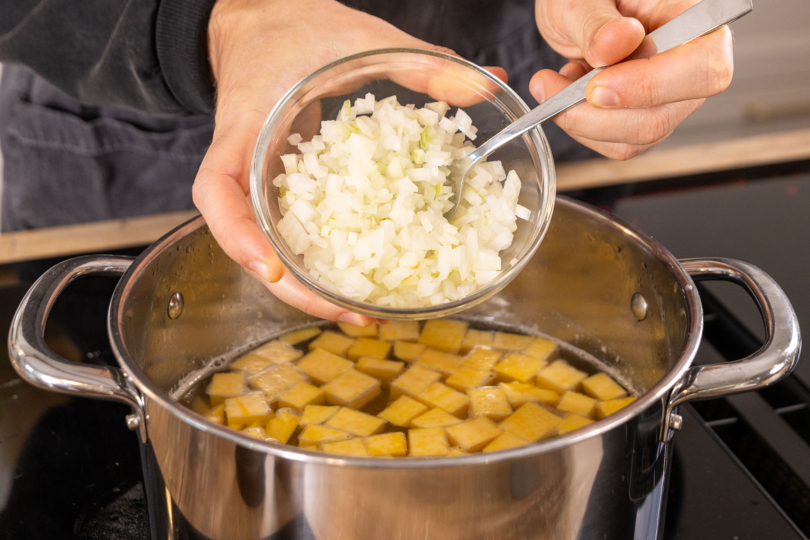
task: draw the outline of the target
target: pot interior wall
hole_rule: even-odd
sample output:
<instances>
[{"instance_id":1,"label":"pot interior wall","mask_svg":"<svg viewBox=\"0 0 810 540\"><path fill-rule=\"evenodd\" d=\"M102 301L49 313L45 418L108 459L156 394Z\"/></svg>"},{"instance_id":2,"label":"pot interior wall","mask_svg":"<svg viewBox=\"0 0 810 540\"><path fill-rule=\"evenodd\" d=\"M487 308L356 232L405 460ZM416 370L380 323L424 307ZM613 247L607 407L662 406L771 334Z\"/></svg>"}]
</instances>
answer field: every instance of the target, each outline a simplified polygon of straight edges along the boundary
<instances>
[{"instance_id":1,"label":"pot interior wall","mask_svg":"<svg viewBox=\"0 0 810 540\"><path fill-rule=\"evenodd\" d=\"M596 357L639 392L643 392L659 381L680 356L688 328L685 298L674 273L662 257L632 231L584 205L559 198L549 232L530 264L507 288L494 297L464 313L463 317L486 323L499 323L548 334L575 346ZM126 352L136 365L159 389L168 392L185 375L206 365L213 358L294 327L312 323L314 319L276 299L223 253L200 217L166 239L138 262L130 279L123 284L121 310L115 316ZM170 318L167 308L171 297L178 292L184 296L184 310L177 319ZM640 293L648 304L647 316L640 322L631 307L633 294Z\"/></svg>"}]
</instances>

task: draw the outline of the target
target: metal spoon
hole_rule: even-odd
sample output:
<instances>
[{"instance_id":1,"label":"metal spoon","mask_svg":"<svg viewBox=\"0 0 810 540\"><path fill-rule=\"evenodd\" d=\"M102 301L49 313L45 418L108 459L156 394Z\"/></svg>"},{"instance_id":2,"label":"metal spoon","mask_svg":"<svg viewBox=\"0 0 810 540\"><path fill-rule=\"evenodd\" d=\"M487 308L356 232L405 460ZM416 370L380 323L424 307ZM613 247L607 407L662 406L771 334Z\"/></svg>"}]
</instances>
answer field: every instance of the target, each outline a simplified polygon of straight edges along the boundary
<instances>
[{"instance_id":1,"label":"metal spoon","mask_svg":"<svg viewBox=\"0 0 810 540\"><path fill-rule=\"evenodd\" d=\"M752 10L752 0L704 0L647 35L638 49L623 61L638 58L646 58L673 48L709 33L744 16ZM443 215L450 220L457 210L461 200L461 195L467 175L482 159L536 126L552 118L585 99L585 89L591 79L609 66L595 68L495 135L467 157L472 158L457 184L454 194L453 207Z\"/></svg>"}]
</instances>

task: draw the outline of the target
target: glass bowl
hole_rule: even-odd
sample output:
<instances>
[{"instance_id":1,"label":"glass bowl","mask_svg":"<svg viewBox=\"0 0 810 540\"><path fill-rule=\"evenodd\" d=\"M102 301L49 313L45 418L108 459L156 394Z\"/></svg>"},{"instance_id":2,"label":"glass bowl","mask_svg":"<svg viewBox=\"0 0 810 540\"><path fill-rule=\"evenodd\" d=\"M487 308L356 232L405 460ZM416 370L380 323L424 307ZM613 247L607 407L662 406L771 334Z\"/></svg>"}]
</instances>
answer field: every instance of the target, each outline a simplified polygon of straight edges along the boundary
<instances>
[{"instance_id":1,"label":"glass bowl","mask_svg":"<svg viewBox=\"0 0 810 540\"><path fill-rule=\"evenodd\" d=\"M284 170L280 155L298 152L286 139L292 133L300 133L306 141L319 132L321 120L334 120L345 100L353 101L371 92L379 100L395 94L400 104L413 104L418 108L429 102L445 100L453 107L462 107L471 117L478 131L474 144L479 145L527 112L529 108L505 83L485 70L469 62L443 53L412 49L381 49L348 56L321 68L300 81L278 102L266 120L258 137L251 164L250 179L251 198L257 222L289 271L312 291L331 302L354 312L381 319L425 319L450 315L482 302L502 289L523 269L537 249L548 228L555 198L555 170L548 142L539 126L491 155L489 160L501 160L506 170L515 169L523 183L518 202L531 211L529 220L519 220L512 244L501 253L502 271L497 278L460 300L425 307L399 308L358 301L346 297L313 278L303 264L303 256L295 255L280 236L278 225L282 217L278 203L279 190L271 181Z\"/></svg>"}]
</instances>

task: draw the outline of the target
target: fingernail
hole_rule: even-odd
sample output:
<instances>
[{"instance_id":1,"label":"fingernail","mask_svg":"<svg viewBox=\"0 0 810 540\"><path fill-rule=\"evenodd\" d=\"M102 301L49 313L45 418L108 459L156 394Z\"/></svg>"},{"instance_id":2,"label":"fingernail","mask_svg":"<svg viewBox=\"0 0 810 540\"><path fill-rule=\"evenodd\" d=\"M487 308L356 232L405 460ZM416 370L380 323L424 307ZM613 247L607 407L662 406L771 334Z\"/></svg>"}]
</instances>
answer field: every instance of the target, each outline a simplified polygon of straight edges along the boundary
<instances>
[{"instance_id":1,"label":"fingernail","mask_svg":"<svg viewBox=\"0 0 810 540\"><path fill-rule=\"evenodd\" d=\"M536 78L531 82L531 86L530 90L532 95L537 101L538 103L542 103L545 99L544 83L541 78Z\"/></svg>"},{"instance_id":2,"label":"fingernail","mask_svg":"<svg viewBox=\"0 0 810 540\"><path fill-rule=\"evenodd\" d=\"M589 101L595 106L605 108L614 108L619 106L619 98L616 93L606 87L598 86L591 93Z\"/></svg>"},{"instance_id":3,"label":"fingernail","mask_svg":"<svg viewBox=\"0 0 810 540\"><path fill-rule=\"evenodd\" d=\"M357 326L364 327L368 325L362 316L356 313L346 312L339 316L339 321Z\"/></svg>"},{"instance_id":4,"label":"fingernail","mask_svg":"<svg viewBox=\"0 0 810 540\"><path fill-rule=\"evenodd\" d=\"M276 283L283 277L284 273L284 268L282 267L280 273L271 273L268 268L266 264L260 261L251 261L248 266L250 270L254 272L271 283Z\"/></svg>"}]
</instances>

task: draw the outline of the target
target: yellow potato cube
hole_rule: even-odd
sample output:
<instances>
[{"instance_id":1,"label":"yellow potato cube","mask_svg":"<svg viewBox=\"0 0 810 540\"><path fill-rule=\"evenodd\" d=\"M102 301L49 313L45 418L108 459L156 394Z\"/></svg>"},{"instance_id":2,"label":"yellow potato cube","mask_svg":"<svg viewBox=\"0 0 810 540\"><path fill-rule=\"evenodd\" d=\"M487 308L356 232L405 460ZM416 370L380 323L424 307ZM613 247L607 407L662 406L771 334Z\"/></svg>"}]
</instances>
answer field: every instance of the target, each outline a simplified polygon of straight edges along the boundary
<instances>
[{"instance_id":1,"label":"yellow potato cube","mask_svg":"<svg viewBox=\"0 0 810 540\"><path fill-rule=\"evenodd\" d=\"M503 355L503 353L487 347L476 347L466 356L461 366L476 369L480 371L488 371L492 369Z\"/></svg>"},{"instance_id":2,"label":"yellow potato cube","mask_svg":"<svg viewBox=\"0 0 810 540\"><path fill-rule=\"evenodd\" d=\"M526 349L535 337L525 335L502 332L496 332L493 341L492 347L496 349L508 351L517 351Z\"/></svg>"},{"instance_id":3,"label":"yellow potato cube","mask_svg":"<svg viewBox=\"0 0 810 540\"><path fill-rule=\"evenodd\" d=\"M406 427L410 426L413 419L427 411L428 407L418 401L407 396L403 395L390 404L381 412L377 416L382 419L387 421L394 425L402 427Z\"/></svg>"},{"instance_id":4,"label":"yellow potato cube","mask_svg":"<svg viewBox=\"0 0 810 540\"><path fill-rule=\"evenodd\" d=\"M407 362L411 362L417 359L423 352L427 346L416 343L412 343L401 341L394 341L393 353L396 358Z\"/></svg>"},{"instance_id":5,"label":"yellow potato cube","mask_svg":"<svg viewBox=\"0 0 810 540\"><path fill-rule=\"evenodd\" d=\"M247 392L246 379L245 374L240 372L234 373L218 373L214 374L207 390L212 406L216 406L223 403L225 399L243 395Z\"/></svg>"},{"instance_id":6,"label":"yellow potato cube","mask_svg":"<svg viewBox=\"0 0 810 540\"><path fill-rule=\"evenodd\" d=\"M278 403L279 407L291 408L300 410L309 405L319 405L325 401L325 393L319 388L307 383L300 383L288 390L278 398Z\"/></svg>"},{"instance_id":7,"label":"yellow potato cube","mask_svg":"<svg viewBox=\"0 0 810 540\"><path fill-rule=\"evenodd\" d=\"M236 359L229 367L234 370L243 371L248 374L253 375L260 373L275 363L271 358L269 358L250 352Z\"/></svg>"},{"instance_id":8,"label":"yellow potato cube","mask_svg":"<svg viewBox=\"0 0 810 540\"><path fill-rule=\"evenodd\" d=\"M207 411L204 417L208 420L218 424L224 424L225 420L225 408L224 403L216 406Z\"/></svg>"},{"instance_id":9,"label":"yellow potato cube","mask_svg":"<svg viewBox=\"0 0 810 540\"><path fill-rule=\"evenodd\" d=\"M574 412L586 417L593 417L595 407L597 400L576 392L570 391L566 391L562 396L556 407L559 411Z\"/></svg>"},{"instance_id":10,"label":"yellow potato cube","mask_svg":"<svg viewBox=\"0 0 810 540\"><path fill-rule=\"evenodd\" d=\"M445 381L446 385L459 391L465 393L471 388L476 388L487 384L493 377L490 371L482 371L477 369L466 367L462 365L449 377Z\"/></svg>"},{"instance_id":11,"label":"yellow potato cube","mask_svg":"<svg viewBox=\"0 0 810 540\"><path fill-rule=\"evenodd\" d=\"M242 433L253 438L261 440L265 440L268 438L266 432L264 428L259 426L253 426L242 429Z\"/></svg>"},{"instance_id":12,"label":"yellow potato cube","mask_svg":"<svg viewBox=\"0 0 810 540\"><path fill-rule=\"evenodd\" d=\"M450 457L465 456L469 454L458 448L453 448L448 452L447 457Z\"/></svg>"},{"instance_id":13,"label":"yellow potato cube","mask_svg":"<svg viewBox=\"0 0 810 540\"><path fill-rule=\"evenodd\" d=\"M448 319L431 319L426 321L419 337L419 343L449 353L458 353L468 326L466 322Z\"/></svg>"},{"instance_id":14,"label":"yellow potato cube","mask_svg":"<svg viewBox=\"0 0 810 540\"><path fill-rule=\"evenodd\" d=\"M336 429L314 424L310 424L299 435L299 444L322 444L346 440L352 438L350 434Z\"/></svg>"},{"instance_id":15,"label":"yellow potato cube","mask_svg":"<svg viewBox=\"0 0 810 540\"><path fill-rule=\"evenodd\" d=\"M555 432L557 435L561 435L593 423L593 420L586 418L585 417L575 413L571 413L555 427Z\"/></svg>"},{"instance_id":16,"label":"yellow potato cube","mask_svg":"<svg viewBox=\"0 0 810 540\"><path fill-rule=\"evenodd\" d=\"M438 372L446 376L451 375L460 365L465 360L461 356L440 351L433 349L426 349L415 362L416 365L420 365Z\"/></svg>"},{"instance_id":17,"label":"yellow potato cube","mask_svg":"<svg viewBox=\"0 0 810 540\"><path fill-rule=\"evenodd\" d=\"M351 440L323 443L320 446L321 450L327 453L343 455L364 457L369 455L367 451L366 446L362 438L349 439Z\"/></svg>"},{"instance_id":18,"label":"yellow potato cube","mask_svg":"<svg viewBox=\"0 0 810 540\"><path fill-rule=\"evenodd\" d=\"M264 421L266 422L272 412L265 399L263 394L254 393L235 398L229 398L224 401L225 415L229 426L237 424L248 424L257 421Z\"/></svg>"},{"instance_id":19,"label":"yellow potato cube","mask_svg":"<svg viewBox=\"0 0 810 540\"><path fill-rule=\"evenodd\" d=\"M469 416L472 418L485 417L495 421L499 421L512 414L512 409L503 389L498 387L484 387L480 388L469 389L467 393L470 399L470 412Z\"/></svg>"},{"instance_id":20,"label":"yellow potato cube","mask_svg":"<svg viewBox=\"0 0 810 540\"><path fill-rule=\"evenodd\" d=\"M323 331L317 327L310 327L299 330L283 335L278 339L281 341L291 345L295 345L319 335Z\"/></svg>"},{"instance_id":21,"label":"yellow potato cube","mask_svg":"<svg viewBox=\"0 0 810 540\"><path fill-rule=\"evenodd\" d=\"M466 452L478 452L500 435L501 431L492 421L487 418L483 417L445 428L451 444L459 447Z\"/></svg>"},{"instance_id":22,"label":"yellow potato cube","mask_svg":"<svg viewBox=\"0 0 810 540\"><path fill-rule=\"evenodd\" d=\"M267 358L271 360L275 363L288 363L296 360L302 356L303 352L297 349L288 343L278 340L274 340L264 344L253 350L248 353Z\"/></svg>"},{"instance_id":23,"label":"yellow potato cube","mask_svg":"<svg viewBox=\"0 0 810 540\"><path fill-rule=\"evenodd\" d=\"M561 394L568 390L575 390L579 388L581 381L587 377L587 373L581 371L573 367L561 360L557 360L539 371L536 378L536 384L541 387L556 391Z\"/></svg>"},{"instance_id":24,"label":"yellow potato cube","mask_svg":"<svg viewBox=\"0 0 810 540\"><path fill-rule=\"evenodd\" d=\"M342 408L336 414L323 425L336 429L361 437L365 437L379 433L385 428L385 421L377 417L373 416L352 409Z\"/></svg>"},{"instance_id":25,"label":"yellow potato cube","mask_svg":"<svg viewBox=\"0 0 810 540\"><path fill-rule=\"evenodd\" d=\"M309 375L316 384L324 384L334 379L342 373L355 366L352 362L323 349L314 349L297 364L298 369Z\"/></svg>"},{"instance_id":26,"label":"yellow potato cube","mask_svg":"<svg viewBox=\"0 0 810 540\"><path fill-rule=\"evenodd\" d=\"M379 335L379 340L390 341L416 342L419 338L419 321L403 321L393 320L388 323L380 326Z\"/></svg>"},{"instance_id":27,"label":"yellow potato cube","mask_svg":"<svg viewBox=\"0 0 810 540\"><path fill-rule=\"evenodd\" d=\"M441 374L437 372L417 364L416 363L391 383L391 399L395 398L404 394L415 397L441 378Z\"/></svg>"},{"instance_id":28,"label":"yellow potato cube","mask_svg":"<svg viewBox=\"0 0 810 540\"><path fill-rule=\"evenodd\" d=\"M265 429L268 437L274 439L283 444L287 443L299 425L299 418L291 411L287 409L280 409L277 413L268 423Z\"/></svg>"},{"instance_id":29,"label":"yellow potato cube","mask_svg":"<svg viewBox=\"0 0 810 540\"><path fill-rule=\"evenodd\" d=\"M404 362L395 361L364 357L359 360L356 365L356 369L361 372L378 379L385 383L388 383L400 375L404 368Z\"/></svg>"},{"instance_id":30,"label":"yellow potato cube","mask_svg":"<svg viewBox=\"0 0 810 540\"><path fill-rule=\"evenodd\" d=\"M303 450L312 451L320 451L320 450L317 445L300 445L299 448Z\"/></svg>"},{"instance_id":31,"label":"yellow potato cube","mask_svg":"<svg viewBox=\"0 0 810 540\"><path fill-rule=\"evenodd\" d=\"M339 376L322 387L327 396L327 401L331 404L344 406L359 409L366 404L381 394L380 381L360 372L351 369L344 372Z\"/></svg>"},{"instance_id":32,"label":"yellow potato cube","mask_svg":"<svg viewBox=\"0 0 810 540\"><path fill-rule=\"evenodd\" d=\"M280 395L299 383L307 381L306 377L292 366L288 364L279 364L274 366L262 373L253 377L249 381L250 386L255 389L263 392L270 403L277 400Z\"/></svg>"},{"instance_id":33,"label":"yellow potato cube","mask_svg":"<svg viewBox=\"0 0 810 540\"><path fill-rule=\"evenodd\" d=\"M437 407L453 415L460 416L467 412L470 401L469 397L439 382L435 382L424 391L417 396L418 400L432 407Z\"/></svg>"},{"instance_id":34,"label":"yellow potato cube","mask_svg":"<svg viewBox=\"0 0 810 540\"><path fill-rule=\"evenodd\" d=\"M457 424L463 422L457 417L452 415L437 407L415 418L411 421L411 425L418 428L440 427L444 427Z\"/></svg>"},{"instance_id":35,"label":"yellow potato cube","mask_svg":"<svg viewBox=\"0 0 810 540\"><path fill-rule=\"evenodd\" d=\"M301 426L312 424L322 424L331 418L339 411L340 407L336 406L306 405L303 410L299 423Z\"/></svg>"},{"instance_id":36,"label":"yellow potato cube","mask_svg":"<svg viewBox=\"0 0 810 540\"><path fill-rule=\"evenodd\" d=\"M190 406L193 411L198 414L205 416L209 409L208 403L204 397L198 395L193 398Z\"/></svg>"},{"instance_id":37,"label":"yellow potato cube","mask_svg":"<svg viewBox=\"0 0 810 540\"><path fill-rule=\"evenodd\" d=\"M353 338L362 337L372 337L376 338L378 335L378 324L372 324L366 327L357 326L349 323L338 322L337 325L343 333Z\"/></svg>"},{"instance_id":38,"label":"yellow potato cube","mask_svg":"<svg viewBox=\"0 0 810 540\"><path fill-rule=\"evenodd\" d=\"M466 354L476 346L482 346L491 347L494 340L494 333L492 332L469 329L466 333L462 341L460 352L462 354Z\"/></svg>"},{"instance_id":39,"label":"yellow potato cube","mask_svg":"<svg viewBox=\"0 0 810 540\"><path fill-rule=\"evenodd\" d=\"M528 442L508 432L503 432L488 445L483 448L482 452L492 452L517 447L527 444Z\"/></svg>"},{"instance_id":40,"label":"yellow potato cube","mask_svg":"<svg viewBox=\"0 0 810 540\"><path fill-rule=\"evenodd\" d=\"M540 337L536 337L526 348L521 351L522 354L532 357L547 363L559 356L559 348L556 342Z\"/></svg>"},{"instance_id":41,"label":"yellow potato cube","mask_svg":"<svg viewBox=\"0 0 810 540\"><path fill-rule=\"evenodd\" d=\"M314 340L309 343L308 347L310 351L320 348L339 356L345 357L348 350L354 344L355 340L338 333L330 331L325 331Z\"/></svg>"},{"instance_id":42,"label":"yellow potato cube","mask_svg":"<svg viewBox=\"0 0 810 540\"><path fill-rule=\"evenodd\" d=\"M548 410L533 402L527 402L498 426L502 430L513 434L529 442L534 442L553 432L551 430L563 419Z\"/></svg>"},{"instance_id":43,"label":"yellow potato cube","mask_svg":"<svg viewBox=\"0 0 810 540\"><path fill-rule=\"evenodd\" d=\"M589 396L601 401L605 401L615 399L626 397L627 393L625 389L613 380L610 376L603 372L601 372L583 380L581 384L583 392Z\"/></svg>"},{"instance_id":44,"label":"yellow potato cube","mask_svg":"<svg viewBox=\"0 0 810 540\"><path fill-rule=\"evenodd\" d=\"M504 390L509 401L514 409L527 402L534 402L543 403L550 406L554 406L558 402L560 397L558 393L551 390L539 388L529 383L523 383L516 381L508 383L501 383L499 386Z\"/></svg>"},{"instance_id":45,"label":"yellow potato cube","mask_svg":"<svg viewBox=\"0 0 810 540\"><path fill-rule=\"evenodd\" d=\"M274 417L274 413L271 411L267 418L263 420L258 420L254 421L247 425L246 425L244 429L256 427L261 427L264 429L270 418Z\"/></svg>"},{"instance_id":46,"label":"yellow potato cube","mask_svg":"<svg viewBox=\"0 0 810 540\"><path fill-rule=\"evenodd\" d=\"M409 448L410 450L409 455L414 457L421 456L446 456L449 450L448 446L447 437L441 428L436 428L424 428L410 429L408 432Z\"/></svg>"},{"instance_id":47,"label":"yellow potato cube","mask_svg":"<svg viewBox=\"0 0 810 540\"><path fill-rule=\"evenodd\" d=\"M629 397L597 402L595 412L596 418L601 419L617 411L635 401L636 397L632 396Z\"/></svg>"},{"instance_id":48,"label":"yellow potato cube","mask_svg":"<svg viewBox=\"0 0 810 540\"><path fill-rule=\"evenodd\" d=\"M366 447L369 455L376 456L405 457L407 453L407 441L404 433L398 432L388 433L370 436L365 439Z\"/></svg>"},{"instance_id":49,"label":"yellow potato cube","mask_svg":"<svg viewBox=\"0 0 810 540\"><path fill-rule=\"evenodd\" d=\"M384 341L380 341L363 337L360 337L352 346L348 351L348 358L352 360L357 360L363 357L370 357L383 359L387 357L392 347L391 343Z\"/></svg>"},{"instance_id":50,"label":"yellow potato cube","mask_svg":"<svg viewBox=\"0 0 810 540\"><path fill-rule=\"evenodd\" d=\"M511 381L527 382L532 381L538 371L543 365L543 361L518 353L512 353L508 355L494 367L495 374L500 381L508 382Z\"/></svg>"}]
</instances>

